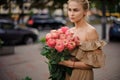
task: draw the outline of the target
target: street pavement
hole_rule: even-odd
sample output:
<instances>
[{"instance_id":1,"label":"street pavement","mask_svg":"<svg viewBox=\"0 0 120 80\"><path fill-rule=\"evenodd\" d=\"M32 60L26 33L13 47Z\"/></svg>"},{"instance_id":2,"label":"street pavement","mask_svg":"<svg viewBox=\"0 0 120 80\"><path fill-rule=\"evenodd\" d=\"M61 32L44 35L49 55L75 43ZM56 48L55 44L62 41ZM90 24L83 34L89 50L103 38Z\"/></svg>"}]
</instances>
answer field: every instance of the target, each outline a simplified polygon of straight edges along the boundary
<instances>
[{"instance_id":1,"label":"street pavement","mask_svg":"<svg viewBox=\"0 0 120 80\"><path fill-rule=\"evenodd\" d=\"M24 46L16 46L15 49L15 53L13 54L5 55L1 55L0 58L0 80L21 80L26 77L28 76L29 77L33 79L31 80L49 80L48 77L49 77L49 73L47 64L44 62L48 60L40 54L41 48L42 48L42 44L39 43L39 44L28 45ZM106 62L105 66L99 69L94 69L94 74L95 80L120 80L120 62L119 64L120 58L120 42L108 42L108 36L106 40L108 44L103 48L103 50L106 56ZM99 25L94 25L98 32L101 37L101 26ZM45 36L44 35L49 31L41 31L40 36L40 38ZM108 27L107 30L109 29Z\"/></svg>"},{"instance_id":2,"label":"street pavement","mask_svg":"<svg viewBox=\"0 0 120 80\"><path fill-rule=\"evenodd\" d=\"M13 54L8 55L4 55L0 56L0 80L21 80L26 77L27 77L27 76L32 78L32 80L48 80L48 73L47 64L45 63L46 59L42 56L40 54L41 44L33 44L35 45L21 46L15 47L15 53Z\"/></svg>"}]
</instances>

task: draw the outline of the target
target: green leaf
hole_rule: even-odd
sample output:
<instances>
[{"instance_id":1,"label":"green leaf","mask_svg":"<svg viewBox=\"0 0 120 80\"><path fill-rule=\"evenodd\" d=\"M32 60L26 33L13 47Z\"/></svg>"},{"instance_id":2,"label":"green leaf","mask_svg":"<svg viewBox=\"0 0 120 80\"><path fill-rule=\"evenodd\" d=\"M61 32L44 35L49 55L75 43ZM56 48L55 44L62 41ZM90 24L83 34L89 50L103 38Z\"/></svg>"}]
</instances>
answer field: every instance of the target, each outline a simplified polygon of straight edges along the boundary
<instances>
[{"instance_id":1,"label":"green leaf","mask_svg":"<svg viewBox=\"0 0 120 80\"><path fill-rule=\"evenodd\" d=\"M61 57L61 61L64 61L66 59L63 57Z\"/></svg>"},{"instance_id":2,"label":"green leaf","mask_svg":"<svg viewBox=\"0 0 120 80\"><path fill-rule=\"evenodd\" d=\"M66 68L65 72L66 71L70 76L72 74L72 70L74 69L67 67Z\"/></svg>"},{"instance_id":3,"label":"green leaf","mask_svg":"<svg viewBox=\"0 0 120 80\"><path fill-rule=\"evenodd\" d=\"M44 37L40 39L40 42L45 43L46 42L46 38Z\"/></svg>"},{"instance_id":4,"label":"green leaf","mask_svg":"<svg viewBox=\"0 0 120 80\"><path fill-rule=\"evenodd\" d=\"M45 45L42 49L41 52L42 55L45 56L50 53L51 53L51 51L50 47L49 47Z\"/></svg>"}]
</instances>

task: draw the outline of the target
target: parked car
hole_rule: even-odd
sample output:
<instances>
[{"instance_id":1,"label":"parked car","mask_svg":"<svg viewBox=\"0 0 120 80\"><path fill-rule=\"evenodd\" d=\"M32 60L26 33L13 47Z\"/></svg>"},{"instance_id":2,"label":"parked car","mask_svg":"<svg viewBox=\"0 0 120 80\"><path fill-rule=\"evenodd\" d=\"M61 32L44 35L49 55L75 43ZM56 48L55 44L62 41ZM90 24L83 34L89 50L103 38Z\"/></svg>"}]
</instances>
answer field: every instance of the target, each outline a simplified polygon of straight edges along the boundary
<instances>
[{"instance_id":1,"label":"parked car","mask_svg":"<svg viewBox=\"0 0 120 80\"><path fill-rule=\"evenodd\" d=\"M109 33L109 40L112 41L116 40L120 40L120 19L114 19L110 28Z\"/></svg>"},{"instance_id":2,"label":"parked car","mask_svg":"<svg viewBox=\"0 0 120 80\"><path fill-rule=\"evenodd\" d=\"M39 29L37 30L44 29L46 27L50 27L52 29L56 29L62 27L60 26L65 26L66 22L64 19L57 19L54 17L49 16L51 15L45 14L35 14L31 16L30 17L27 22L27 26L35 28Z\"/></svg>"},{"instance_id":3,"label":"parked car","mask_svg":"<svg viewBox=\"0 0 120 80\"><path fill-rule=\"evenodd\" d=\"M36 33L34 29L30 28L21 28L18 26L13 24L15 23L11 20L10 19L6 19L0 18L0 38L3 42L3 46L4 46L19 45L17 44L21 45L19 44L30 44L35 42L38 38L38 34L37 31Z\"/></svg>"}]
</instances>

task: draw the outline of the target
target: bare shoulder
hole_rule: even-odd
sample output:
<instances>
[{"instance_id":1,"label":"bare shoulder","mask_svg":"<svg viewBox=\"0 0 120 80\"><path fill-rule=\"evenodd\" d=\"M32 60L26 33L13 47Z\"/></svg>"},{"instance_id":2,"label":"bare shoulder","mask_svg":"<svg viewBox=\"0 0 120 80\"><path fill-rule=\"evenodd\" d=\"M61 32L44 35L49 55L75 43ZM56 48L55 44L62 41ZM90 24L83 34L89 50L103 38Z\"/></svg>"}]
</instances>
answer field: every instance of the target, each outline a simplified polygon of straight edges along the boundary
<instances>
[{"instance_id":1,"label":"bare shoulder","mask_svg":"<svg viewBox=\"0 0 120 80\"><path fill-rule=\"evenodd\" d=\"M87 40L98 40L99 37L98 34L96 30L93 26L89 25L87 31Z\"/></svg>"}]
</instances>

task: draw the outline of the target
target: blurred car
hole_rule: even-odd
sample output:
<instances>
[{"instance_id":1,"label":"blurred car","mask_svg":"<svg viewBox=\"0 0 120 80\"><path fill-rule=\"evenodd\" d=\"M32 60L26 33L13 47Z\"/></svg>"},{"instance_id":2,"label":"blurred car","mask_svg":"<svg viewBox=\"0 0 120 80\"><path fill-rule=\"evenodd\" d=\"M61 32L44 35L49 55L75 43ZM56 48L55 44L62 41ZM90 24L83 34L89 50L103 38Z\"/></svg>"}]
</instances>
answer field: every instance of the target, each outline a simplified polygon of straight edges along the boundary
<instances>
[{"instance_id":1,"label":"blurred car","mask_svg":"<svg viewBox=\"0 0 120 80\"><path fill-rule=\"evenodd\" d=\"M3 18L0 18L0 38L3 42L3 46L10 46L14 45L27 44L31 44L35 42L38 38L38 32L35 32L37 31L31 28L21 28L18 26L14 25L14 22L12 20Z\"/></svg>"},{"instance_id":2,"label":"blurred car","mask_svg":"<svg viewBox=\"0 0 120 80\"><path fill-rule=\"evenodd\" d=\"M46 27L50 27L52 29L56 29L62 27L60 26L65 26L66 23L64 19L58 18L60 19L53 17L49 16L51 15L45 14L35 14L31 16L30 17L27 22L27 26L35 28L39 29L37 30L44 29Z\"/></svg>"},{"instance_id":3,"label":"blurred car","mask_svg":"<svg viewBox=\"0 0 120 80\"><path fill-rule=\"evenodd\" d=\"M109 33L109 39L110 41L119 40L120 38L120 19L114 19L110 28Z\"/></svg>"}]
</instances>

